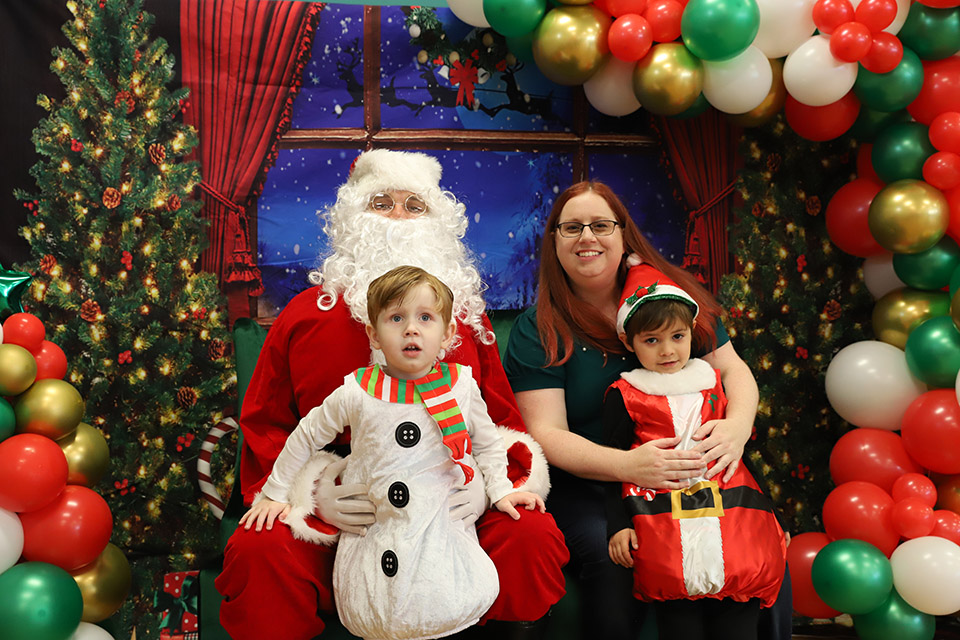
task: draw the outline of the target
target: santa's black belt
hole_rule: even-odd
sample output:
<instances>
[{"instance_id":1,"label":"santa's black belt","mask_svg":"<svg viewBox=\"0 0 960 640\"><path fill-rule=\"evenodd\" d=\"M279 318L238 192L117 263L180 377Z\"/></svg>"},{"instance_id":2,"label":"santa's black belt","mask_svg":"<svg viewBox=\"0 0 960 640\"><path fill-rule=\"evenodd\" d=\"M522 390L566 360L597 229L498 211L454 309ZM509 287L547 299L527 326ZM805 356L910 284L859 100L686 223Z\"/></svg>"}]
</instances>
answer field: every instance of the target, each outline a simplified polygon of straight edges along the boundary
<instances>
[{"instance_id":1,"label":"santa's black belt","mask_svg":"<svg viewBox=\"0 0 960 640\"><path fill-rule=\"evenodd\" d=\"M757 490L746 486L742 486L720 489L716 481L701 481L686 489L657 494L653 500L649 501L639 496L629 496L624 498L629 515L649 515L672 514L675 519L723 516L724 508L748 508L773 512L773 506L768 496Z\"/></svg>"}]
</instances>

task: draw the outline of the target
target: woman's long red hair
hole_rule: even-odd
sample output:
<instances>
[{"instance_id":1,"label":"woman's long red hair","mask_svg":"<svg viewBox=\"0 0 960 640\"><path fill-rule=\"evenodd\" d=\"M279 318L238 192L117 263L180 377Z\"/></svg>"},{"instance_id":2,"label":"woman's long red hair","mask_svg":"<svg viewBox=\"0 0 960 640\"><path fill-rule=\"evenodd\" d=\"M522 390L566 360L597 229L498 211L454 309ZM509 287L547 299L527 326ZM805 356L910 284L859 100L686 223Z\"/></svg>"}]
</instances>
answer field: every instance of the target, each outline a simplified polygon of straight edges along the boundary
<instances>
[{"instance_id":1,"label":"woman's long red hair","mask_svg":"<svg viewBox=\"0 0 960 640\"><path fill-rule=\"evenodd\" d=\"M546 223L541 247L537 309L538 334L547 355L546 367L566 362L572 354L574 336L584 344L606 353L624 354L629 353L617 336L615 324L594 307L582 301L575 296L557 256L554 234L557 222L564 207L570 199L588 192L593 192L605 200L622 228L624 251L617 278L618 292L624 285L627 271L626 256L633 253L662 272L693 297L700 308L694 333L694 343L698 348L711 350L716 341L715 324L720 312L720 306L709 292L688 272L664 259L643 235L620 200L606 184L594 181L583 181L573 185L560 194L554 203Z\"/></svg>"}]
</instances>

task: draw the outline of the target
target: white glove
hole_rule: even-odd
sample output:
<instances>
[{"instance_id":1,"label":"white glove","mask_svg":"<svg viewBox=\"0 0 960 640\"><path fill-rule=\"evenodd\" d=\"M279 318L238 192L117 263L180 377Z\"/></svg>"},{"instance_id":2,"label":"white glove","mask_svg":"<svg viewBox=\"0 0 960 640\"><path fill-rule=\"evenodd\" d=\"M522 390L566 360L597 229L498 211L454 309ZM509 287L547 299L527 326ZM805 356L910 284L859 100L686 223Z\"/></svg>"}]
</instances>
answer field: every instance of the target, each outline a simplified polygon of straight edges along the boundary
<instances>
[{"instance_id":1,"label":"white glove","mask_svg":"<svg viewBox=\"0 0 960 640\"><path fill-rule=\"evenodd\" d=\"M448 498L449 515L451 522L460 522L466 527L472 526L480 516L487 508L487 498L482 479L479 473L469 485L465 485L462 480L453 487Z\"/></svg>"},{"instance_id":2,"label":"white glove","mask_svg":"<svg viewBox=\"0 0 960 640\"><path fill-rule=\"evenodd\" d=\"M338 485L334 482L346 465L347 459L342 459L327 466L321 474L315 493L315 513L319 518L343 531L363 536L366 532L366 527L376 522L376 507L368 498L369 486L364 484Z\"/></svg>"}]
</instances>

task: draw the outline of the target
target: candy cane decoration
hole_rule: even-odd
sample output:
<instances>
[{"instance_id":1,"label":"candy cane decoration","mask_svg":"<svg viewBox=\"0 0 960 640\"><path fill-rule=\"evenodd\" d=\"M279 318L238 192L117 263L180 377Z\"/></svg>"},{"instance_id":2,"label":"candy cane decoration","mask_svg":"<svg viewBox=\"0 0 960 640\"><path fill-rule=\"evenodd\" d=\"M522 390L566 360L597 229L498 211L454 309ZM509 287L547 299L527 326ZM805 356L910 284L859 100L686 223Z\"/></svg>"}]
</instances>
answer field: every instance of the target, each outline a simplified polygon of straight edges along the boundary
<instances>
[{"instance_id":1,"label":"candy cane decoration","mask_svg":"<svg viewBox=\"0 0 960 640\"><path fill-rule=\"evenodd\" d=\"M211 458L216 445L222 436L238 429L238 423L232 418L227 418L210 429L203 441L197 462L198 482L203 497L207 502L209 507L217 519L221 519L224 511L224 504L218 491L211 479Z\"/></svg>"}]
</instances>

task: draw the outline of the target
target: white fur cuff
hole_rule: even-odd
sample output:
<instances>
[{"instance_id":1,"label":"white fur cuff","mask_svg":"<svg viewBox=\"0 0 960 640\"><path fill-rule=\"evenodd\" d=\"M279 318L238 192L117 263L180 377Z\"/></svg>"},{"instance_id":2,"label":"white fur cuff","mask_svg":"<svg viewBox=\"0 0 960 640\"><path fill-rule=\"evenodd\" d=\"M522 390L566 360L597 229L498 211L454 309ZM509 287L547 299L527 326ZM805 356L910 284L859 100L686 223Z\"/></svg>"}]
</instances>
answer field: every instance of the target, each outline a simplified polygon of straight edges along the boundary
<instances>
[{"instance_id":1,"label":"white fur cuff","mask_svg":"<svg viewBox=\"0 0 960 640\"><path fill-rule=\"evenodd\" d=\"M507 450L509 479L517 490L534 492L546 501L551 486L550 481L548 464L540 446L529 434L506 427L497 426L498 432L503 440Z\"/></svg>"},{"instance_id":2,"label":"white fur cuff","mask_svg":"<svg viewBox=\"0 0 960 640\"><path fill-rule=\"evenodd\" d=\"M338 455L325 451L319 451L313 455L296 476L290 488L290 497L291 511L286 519L286 523L291 529L295 538L306 541L326 546L332 546L339 540L339 531L332 533L324 533L310 526L307 521L312 518L318 522L322 522L313 516L315 509L315 500L314 496L316 485L321 475L328 465L342 459ZM335 530L334 526L323 523L328 530Z\"/></svg>"}]
</instances>

